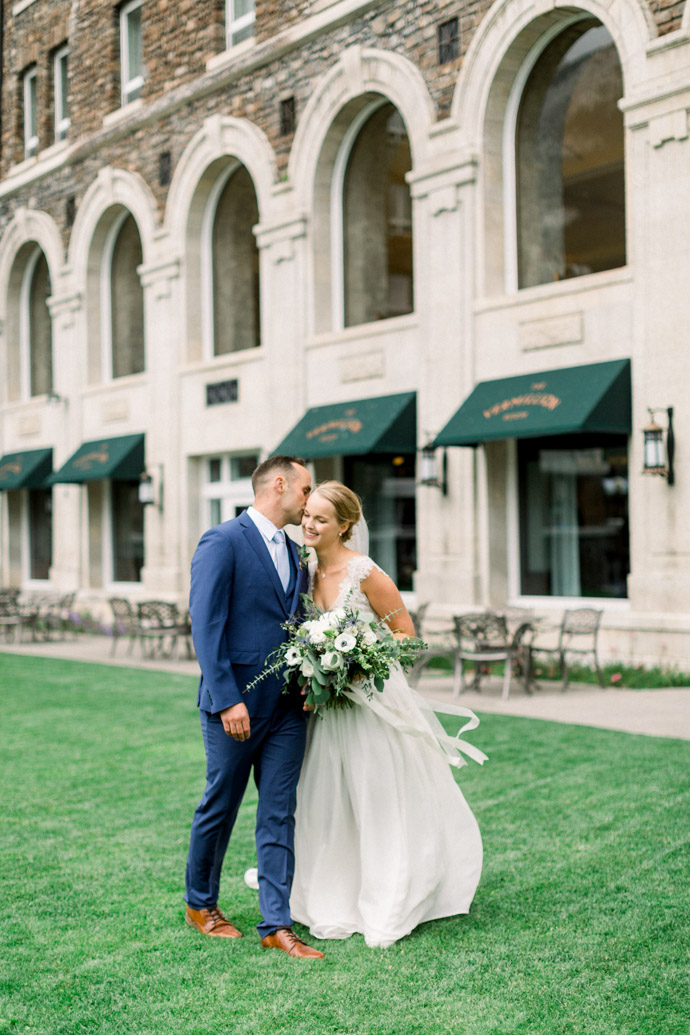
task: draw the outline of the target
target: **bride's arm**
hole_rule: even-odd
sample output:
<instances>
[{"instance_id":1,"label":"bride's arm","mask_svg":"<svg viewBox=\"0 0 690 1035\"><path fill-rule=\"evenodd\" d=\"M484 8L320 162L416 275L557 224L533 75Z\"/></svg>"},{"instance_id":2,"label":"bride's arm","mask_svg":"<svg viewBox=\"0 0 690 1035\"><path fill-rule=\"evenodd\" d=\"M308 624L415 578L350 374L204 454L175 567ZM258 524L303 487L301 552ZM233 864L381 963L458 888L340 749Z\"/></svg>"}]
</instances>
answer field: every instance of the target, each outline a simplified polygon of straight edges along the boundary
<instances>
[{"instance_id":1,"label":"bride's arm","mask_svg":"<svg viewBox=\"0 0 690 1035\"><path fill-rule=\"evenodd\" d=\"M361 588L367 597L374 611L381 617L390 616L386 622L393 633L403 637L415 635L414 624L403 602L399 591L390 577L375 567L371 572L361 583Z\"/></svg>"}]
</instances>

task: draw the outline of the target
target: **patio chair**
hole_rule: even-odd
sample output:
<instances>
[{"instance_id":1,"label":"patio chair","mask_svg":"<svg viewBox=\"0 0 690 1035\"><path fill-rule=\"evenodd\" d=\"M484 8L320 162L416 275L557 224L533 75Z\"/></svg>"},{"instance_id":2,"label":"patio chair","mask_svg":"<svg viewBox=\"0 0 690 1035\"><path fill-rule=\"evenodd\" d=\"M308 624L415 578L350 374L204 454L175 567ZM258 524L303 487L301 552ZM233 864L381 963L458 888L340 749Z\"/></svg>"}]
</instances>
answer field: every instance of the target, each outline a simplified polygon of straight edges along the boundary
<instances>
[{"instance_id":1,"label":"patio chair","mask_svg":"<svg viewBox=\"0 0 690 1035\"><path fill-rule=\"evenodd\" d=\"M192 657L190 648L191 628L188 617L180 612L175 602L155 601L142 601L138 606L138 633L142 647L142 653L145 657L147 652L145 644L149 643L149 656L152 657L157 652L163 656L176 656L179 637L186 638L188 656ZM169 641L169 648L165 649L166 640Z\"/></svg>"},{"instance_id":2,"label":"patio chair","mask_svg":"<svg viewBox=\"0 0 690 1035\"><path fill-rule=\"evenodd\" d=\"M562 678L562 691L566 691L569 681L568 657L572 655L581 656L591 656L600 686L604 687L605 683L598 659L597 640L603 611L593 608L565 609L560 625L555 627L538 629L534 642L529 647L530 656L529 663L532 670L535 654L553 655L558 657Z\"/></svg>"},{"instance_id":3,"label":"patio chair","mask_svg":"<svg viewBox=\"0 0 690 1035\"><path fill-rule=\"evenodd\" d=\"M110 598L109 602L113 615L111 656L115 654L118 641L121 636L129 636L129 645L128 654L131 654L133 646L139 635L139 623L136 610L127 598Z\"/></svg>"},{"instance_id":4,"label":"patio chair","mask_svg":"<svg viewBox=\"0 0 690 1035\"><path fill-rule=\"evenodd\" d=\"M460 662L457 656L458 645L455 629L451 619L445 618L427 619L429 602L422 603L412 616L416 635L428 642L428 650L416 662L408 675L408 681L411 687L416 687L424 669L435 659L445 659L450 661L453 667L453 692L455 697L459 694L461 673Z\"/></svg>"},{"instance_id":5,"label":"patio chair","mask_svg":"<svg viewBox=\"0 0 690 1035\"><path fill-rule=\"evenodd\" d=\"M512 636L509 632L505 614L487 611L479 613L462 615L454 618L456 634L458 643L457 656L460 672L459 684L465 689L465 663L469 662L474 670L470 687L480 693L482 677L489 674L494 663L504 662L504 671L502 697L508 699L513 671L518 669L522 672L526 691L531 693L530 680L529 643L534 627L530 621L521 622Z\"/></svg>"}]
</instances>

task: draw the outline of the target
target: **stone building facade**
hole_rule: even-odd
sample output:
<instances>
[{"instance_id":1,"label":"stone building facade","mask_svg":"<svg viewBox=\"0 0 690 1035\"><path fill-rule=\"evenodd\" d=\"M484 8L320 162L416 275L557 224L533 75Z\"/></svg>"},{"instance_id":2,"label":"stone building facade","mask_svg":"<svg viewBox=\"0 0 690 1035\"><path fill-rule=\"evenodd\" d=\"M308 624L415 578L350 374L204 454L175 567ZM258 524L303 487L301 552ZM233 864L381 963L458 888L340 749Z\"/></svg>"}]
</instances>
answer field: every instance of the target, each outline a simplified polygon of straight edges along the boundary
<instances>
[{"instance_id":1,"label":"stone building facade","mask_svg":"<svg viewBox=\"0 0 690 1035\"><path fill-rule=\"evenodd\" d=\"M5 586L78 592L82 605L98 609L111 596L186 598L190 556L201 530L248 503L251 464L283 443L312 449L316 476L345 476L362 494L371 517L373 550L406 590L447 610L513 603L548 611L595 598L604 609L605 648L616 657L690 665L690 561L682 517L690 505L689 420L683 404L690 366L682 332L688 324L690 16L683 3L618 0L584 2L352 0L133 0L117 5L87 0L16 0L3 6L0 176L0 581ZM499 436L462 430L463 405L480 385L493 382L498 403L526 376L532 401L553 372L566 370L572 394L591 396L590 418L550 427L534 423L529 401ZM677 445L675 483L641 474L647 409L673 407ZM422 448L435 442L447 489L421 484ZM138 502L139 476L150 477L155 504Z\"/></svg>"}]
</instances>

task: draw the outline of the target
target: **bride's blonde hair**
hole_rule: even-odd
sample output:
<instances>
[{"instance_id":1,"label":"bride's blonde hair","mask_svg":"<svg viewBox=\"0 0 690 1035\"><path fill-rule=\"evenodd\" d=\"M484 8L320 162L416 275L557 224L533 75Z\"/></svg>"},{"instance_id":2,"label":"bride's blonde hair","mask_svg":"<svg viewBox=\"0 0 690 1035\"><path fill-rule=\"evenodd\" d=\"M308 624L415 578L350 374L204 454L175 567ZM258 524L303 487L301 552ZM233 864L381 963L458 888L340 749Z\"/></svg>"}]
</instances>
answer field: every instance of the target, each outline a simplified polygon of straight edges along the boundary
<instances>
[{"instance_id":1,"label":"bride's blonde hair","mask_svg":"<svg viewBox=\"0 0 690 1035\"><path fill-rule=\"evenodd\" d=\"M339 524L347 523L348 527L341 535L341 542L347 542L351 537L354 525L362 518L362 506L360 498L350 489L342 483L334 480L330 480L318 484L313 491L329 501L334 507L336 518Z\"/></svg>"}]
</instances>

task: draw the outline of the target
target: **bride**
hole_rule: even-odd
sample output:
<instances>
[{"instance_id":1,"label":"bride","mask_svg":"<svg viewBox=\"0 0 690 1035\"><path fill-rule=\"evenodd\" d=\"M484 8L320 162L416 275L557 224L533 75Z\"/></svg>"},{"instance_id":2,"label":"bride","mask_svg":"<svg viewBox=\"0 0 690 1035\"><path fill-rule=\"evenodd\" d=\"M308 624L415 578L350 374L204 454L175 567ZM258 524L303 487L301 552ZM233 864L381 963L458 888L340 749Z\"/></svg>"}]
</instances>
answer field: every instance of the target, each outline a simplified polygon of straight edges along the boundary
<instances>
[{"instance_id":1,"label":"bride","mask_svg":"<svg viewBox=\"0 0 690 1035\"><path fill-rule=\"evenodd\" d=\"M360 932L369 946L388 946L425 921L468 912L481 874L482 844L479 829L448 764L464 765L460 751L482 763L486 756L469 744L447 735L427 702L410 688L400 669L393 672L382 691L369 696L355 682L348 692L354 707L328 709L311 719L306 754L298 788L295 839L295 873L290 904L293 917L308 927L313 937L341 939ZM305 542L317 555L309 564L310 592L317 607L327 612L347 603L361 611L384 616L395 637L414 635L413 623L393 582L370 558L345 546L362 516L359 498L343 484L331 480L318 486L309 498L302 522ZM452 712L471 719L464 728L474 728L479 720L466 708L448 708Z\"/></svg>"}]
</instances>

